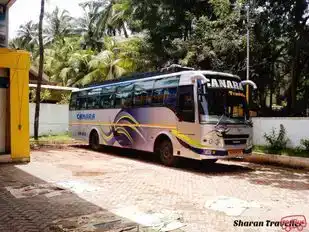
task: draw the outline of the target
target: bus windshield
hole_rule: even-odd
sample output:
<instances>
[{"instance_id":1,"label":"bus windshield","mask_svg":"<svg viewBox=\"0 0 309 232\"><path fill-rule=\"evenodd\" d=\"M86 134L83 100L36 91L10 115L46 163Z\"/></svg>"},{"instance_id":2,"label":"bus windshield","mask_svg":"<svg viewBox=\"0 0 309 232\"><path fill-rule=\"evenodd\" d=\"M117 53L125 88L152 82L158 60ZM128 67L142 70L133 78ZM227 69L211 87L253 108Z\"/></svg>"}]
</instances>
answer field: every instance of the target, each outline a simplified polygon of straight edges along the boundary
<instances>
[{"instance_id":1,"label":"bus windshield","mask_svg":"<svg viewBox=\"0 0 309 232\"><path fill-rule=\"evenodd\" d=\"M213 123L230 124L234 124L245 123L249 118L249 114L245 96L241 91L230 90L226 89L208 89L206 94L199 94L199 105L200 123Z\"/></svg>"}]
</instances>

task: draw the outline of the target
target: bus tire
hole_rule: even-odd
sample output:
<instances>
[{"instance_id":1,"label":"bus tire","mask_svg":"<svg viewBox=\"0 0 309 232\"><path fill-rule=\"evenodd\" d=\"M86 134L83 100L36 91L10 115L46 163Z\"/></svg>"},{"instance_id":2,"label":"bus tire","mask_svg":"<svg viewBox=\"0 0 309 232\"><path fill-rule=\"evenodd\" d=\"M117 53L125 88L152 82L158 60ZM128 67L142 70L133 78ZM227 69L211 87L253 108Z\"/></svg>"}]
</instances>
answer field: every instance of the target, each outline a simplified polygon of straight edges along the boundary
<instances>
[{"instance_id":1,"label":"bus tire","mask_svg":"<svg viewBox=\"0 0 309 232\"><path fill-rule=\"evenodd\" d=\"M162 139L160 139L157 143L155 149L156 153L159 155L161 162L165 165L170 167L175 166L176 166L178 159L178 158L173 155L173 148L172 144L170 140L166 138Z\"/></svg>"},{"instance_id":2,"label":"bus tire","mask_svg":"<svg viewBox=\"0 0 309 232\"><path fill-rule=\"evenodd\" d=\"M90 133L89 140L89 145L92 150L97 151L99 150L100 146L99 141L99 137L98 133L94 130Z\"/></svg>"}]
</instances>

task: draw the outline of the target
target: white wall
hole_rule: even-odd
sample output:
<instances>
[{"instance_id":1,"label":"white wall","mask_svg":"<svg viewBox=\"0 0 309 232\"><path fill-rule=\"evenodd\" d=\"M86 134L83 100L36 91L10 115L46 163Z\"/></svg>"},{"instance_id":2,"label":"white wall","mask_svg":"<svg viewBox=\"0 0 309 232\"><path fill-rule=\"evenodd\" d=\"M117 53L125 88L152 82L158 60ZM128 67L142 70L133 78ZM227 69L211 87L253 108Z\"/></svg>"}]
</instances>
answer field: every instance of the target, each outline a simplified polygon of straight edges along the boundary
<instances>
[{"instance_id":1,"label":"white wall","mask_svg":"<svg viewBox=\"0 0 309 232\"><path fill-rule=\"evenodd\" d=\"M68 105L46 104L45 103L40 105L40 114L39 135L55 134L59 134L64 133L68 131L69 115L69 107ZM33 136L34 128L35 103L29 103L30 124L30 136Z\"/></svg>"},{"instance_id":2,"label":"white wall","mask_svg":"<svg viewBox=\"0 0 309 232\"><path fill-rule=\"evenodd\" d=\"M265 133L270 133L273 127L278 132L280 128L280 124L283 124L287 132L287 136L290 140L289 147L295 147L299 145L301 139L305 138L309 139L309 118L286 118L282 117L278 118L265 118L253 117L252 119L254 124L253 141L255 145L267 145L267 144L264 138ZM41 104L40 115L39 135L54 134L59 134L64 133L68 131L69 115L69 106L67 105L45 104ZM30 136L33 136L34 117L35 109L35 104L30 102Z\"/></svg>"},{"instance_id":3,"label":"white wall","mask_svg":"<svg viewBox=\"0 0 309 232\"><path fill-rule=\"evenodd\" d=\"M252 119L254 124L254 128L253 141L255 145L267 145L267 144L264 138L264 133L269 134L274 126L274 128L278 132L280 128L280 124L283 124L286 130L287 136L290 140L289 147L295 147L300 145L300 139L309 139L309 118L299 118L295 117L295 118L290 117L290 118L285 117L275 118L261 118L257 117Z\"/></svg>"}]
</instances>

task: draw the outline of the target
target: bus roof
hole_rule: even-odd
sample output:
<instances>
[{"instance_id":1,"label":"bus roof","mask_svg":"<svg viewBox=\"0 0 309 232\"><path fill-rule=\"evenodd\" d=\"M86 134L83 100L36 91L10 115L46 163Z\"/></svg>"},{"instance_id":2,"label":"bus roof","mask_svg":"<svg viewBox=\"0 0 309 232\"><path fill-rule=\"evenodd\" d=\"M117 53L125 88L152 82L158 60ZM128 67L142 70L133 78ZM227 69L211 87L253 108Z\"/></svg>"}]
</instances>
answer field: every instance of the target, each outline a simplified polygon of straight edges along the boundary
<instances>
[{"instance_id":1,"label":"bus roof","mask_svg":"<svg viewBox=\"0 0 309 232\"><path fill-rule=\"evenodd\" d=\"M115 80L109 80L83 88L76 90L72 92L77 92L81 91L94 89L105 86L111 86L116 85L120 83L131 83L135 82L139 80L150 80L168 77L171 76L187 74L193 74L191 75L200 74L207 76L212 75L221 75L219 76L234 78L240 80L240 77L232 74L221 72L212 71L204 70L198 70L194 71L189 71L171 72L167 73L163 72L153 72L141 73L125 77L122 77Z\"/></svg>"}]
</instances>

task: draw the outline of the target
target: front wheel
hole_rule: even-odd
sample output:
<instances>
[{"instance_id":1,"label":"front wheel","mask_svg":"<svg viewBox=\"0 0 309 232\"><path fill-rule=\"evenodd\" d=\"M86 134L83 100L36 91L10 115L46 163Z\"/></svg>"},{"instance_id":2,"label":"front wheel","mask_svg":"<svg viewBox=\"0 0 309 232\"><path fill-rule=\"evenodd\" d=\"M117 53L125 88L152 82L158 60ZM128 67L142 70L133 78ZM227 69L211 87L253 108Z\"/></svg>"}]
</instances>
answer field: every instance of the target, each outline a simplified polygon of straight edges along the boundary
<instances>
[{"instance_id":1,"label":"front wheel","mask_svg":"<svg viewBox=\"0 0 309 232\"><path fill-rule=\"evenodd\" d=\"M168 140L162 140L158 145L157 150L156 148L156 153L159 154L161 162L165 165L168 166L176 166L178 159L178 158L173 155L173 148L172 143Z\"/></svg>"},{"instance_id":2,"label":"front wheel","mask_svg":"<svg viewBox=\"0 0 309 232\"><path fill-rule=\"evenodd\" d=\"M92 131L90 135L89 144L91 149L95 151L99 150L100 146L99 141L99 137L97 132L96 131Z\"/></svg>"}]
</instances>

